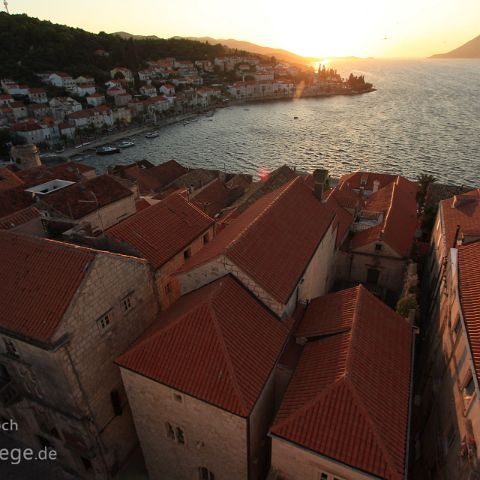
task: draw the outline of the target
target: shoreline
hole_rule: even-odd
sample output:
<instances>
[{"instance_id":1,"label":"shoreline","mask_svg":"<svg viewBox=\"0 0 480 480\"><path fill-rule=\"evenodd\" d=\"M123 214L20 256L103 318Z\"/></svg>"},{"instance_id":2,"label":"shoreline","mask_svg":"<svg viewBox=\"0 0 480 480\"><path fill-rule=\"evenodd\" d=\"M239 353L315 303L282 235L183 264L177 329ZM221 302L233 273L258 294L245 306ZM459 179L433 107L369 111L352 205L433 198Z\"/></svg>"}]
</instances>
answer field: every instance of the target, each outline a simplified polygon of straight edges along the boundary
<instances>
[{"instance_id":1,"label":"shoreline","mask_svg":"<svg viewBox=\"0 0 480 480\"><path fill-rule=\"evenodd\" d=\"M79 157L88 152L94 152L96 148L114 143L126 138L147 133L151 131L159 130L167 126L172 125L201 116L207 115L208 113L217 109L229 107L238 107L250 104L267 103L278 101L292 101L300 99L322 98L336 96L353 96L377 91L373 88L368 90L360 92L327 92L319 94L305 95L298 97L269 97L231 101L227 104L223 105L215 105L198 112L191 112L171 117L163 120L155 125L151 124L147 125L129 127L124 130L105 135L88 142L75 147L71 147L60 154L51 153L46 156L60 156L74 161Z\"/></svg>"}]
</instances>

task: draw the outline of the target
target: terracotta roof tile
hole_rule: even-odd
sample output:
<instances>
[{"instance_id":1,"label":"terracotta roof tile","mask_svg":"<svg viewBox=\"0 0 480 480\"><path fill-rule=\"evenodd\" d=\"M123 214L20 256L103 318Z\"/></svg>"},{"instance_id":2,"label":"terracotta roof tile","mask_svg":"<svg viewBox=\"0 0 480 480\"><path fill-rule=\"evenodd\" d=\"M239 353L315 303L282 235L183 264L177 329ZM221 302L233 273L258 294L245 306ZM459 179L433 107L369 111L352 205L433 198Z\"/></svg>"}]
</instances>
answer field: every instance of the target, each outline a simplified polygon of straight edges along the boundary
<instances>
[{"instance_id":1,"label":"terracotta roof tile","mask_svg":"<svg viewBox=\"0 0 480 480\"><path fill-rule=\"evenodd\" d=\"M396 181L397 175L379 173L358 171L350 174L344 175L340 178L340 183L347 183L350 187L354 189L358 189L362 186L367 190L373 190L375 181L379 181L378 188L382 188L390 183Z\"/></svg>"},{"instance_id":2,"label":"terracotta roof tile","mask_svg":"<svg viewBox=\"0 0 480 480\"><path fill-rule=\"evenodd\" d=\"M84 178L84 175L95 170L95 168L76 162L65 162L60 164L49 166L43 165L16 172L17 176L24 182L26 189L55 179L72 181L76 182Z\"/></svg>"},{"instance_id":3,"label":"terracotta roof tile","mask_svg":"<svg viewBox=\"0 0 480 480\"><path fill-rule=\"evenodd\" d=\"M0 296L0 326L8 331L46 343L54 333L66 310L86 274L87 268L95 256L91 250L45 239L24 236L4 231L0 231Z\"/></svg>"},{"instance_id":4,"label":"terracotta roof tile","mask_svg":"<svg viewBox=\"0 0 480 480\"><path fill-rule=\"evenodd\" d=\"M199 208L212 217L214 216L231 203L233 199L232 192L223 182L218 179L215 179L192 198L192 202Z\"/></svg>"},{"instance_id":5,"label":"terracotta roof tile","mask_svg":"<svg viewBox=\"0 0 480 480\"><path fill-rule=\"evenodd\" d=\"M364 288L360 286L355 288L321 297L312 301L296 334L308 337L301 357L283 400L272 429L273 434L338 461L381 478L399 480L404 478L410 394L411 368L412 329L406 320L396 314Z\"/></svg>"},{"instance_id":6,"label":"terracotta roof tile","mask_svg":"<svg viewBox=\"0 0 480 480\"><path fill-rule=\"evenodd\" d=\"M0 230L9 230L23 224L40 217L41 215L39 210L32 206L19 211L13 213L7 216L0 219Z\"/></svg>"},{"instance_id":7,"label":"terracotta roof tile","mask_svg":"<svg viewBox=\"0 0 480 480\"><path fill-rule=\"evenodd\" d=\"M448 248L454 247L455 238L457 226L460 226L459 235L468 230L473 231L480 229L480 189L476 189L453 197L440 202L440 207L442 211L445 239Z\"/></svg>"},{"instance_id":8,"label":"terracotta roof tile","mask_svg":"<svg viewBox=\"0 0 480 480\"><path fill-rule=\"evenodd\" d=\"M22 180L13 172L8 168L0 167L0 191L4 191L9 189L15 187L19 186L23 184Z\"/></svg>"},{"instance_id":9,"label":"terracotta roof tile","mask_svg":"<svg viewBox=\"0 0 480 480\"><path fill-rule=\"evenodd\" d=\"M34 203L32 195L26 192L25 191L23 186L17 187L2 191L0 191L0 218L4 217L18 211L28 207Z\"/></svg>"},{"instance_id":10,"label":"terracotta roof tile","mask_svg":"<svg viewBox=\"0 0 480 480\"><path fill-rule=\"evenodd\" d=\"M402 257L408 257L411 251L417 226L417 209L416 198L417 188L415 184L407 180L402 177L398 176L394 183L388 185L372 195L372 201L367 200L365 210L377 210L381 208L384 215L383 221L379 224L364 230L356 232L353 237L351 243L351 248L356 249L376 241L382 241L386 243Z\"/></svg>"},{"instance_id":11,"label":"terracotta roof tile","mask_svg":"<svg viewBox=\"0 0 480 480\"><path fill-rule=\"evenodd\" d=\"M478 273L480 269L480 243L477 242L472 244L461 246L458 249L459 289L462 311L464 318L476 373L478 378L480 371L480 277Z\"/></svg>"},{"instance_id":12,"label":"terracotta roof tile","mask_svg":"<svg viewBox=\"0 0 480 480\"><path fill-rule=\"evenodd\" d=\"M315 198L311 190L306 186L301 177L297 178L263 197L241 214L198 254L185 264L181 271L186 271L221 255L225 255L259 285L279 301L283 303L287 301L301 277L311 258L334 218L334 212Z\"/></svg>"},{"instance_id":13,"label":"terracotta roof tile","mask_svg":"<svg viewBox=\"0 0 480 480\"><path fill-rule=\"evenodd\" d=\"M287 339L287 329L243 287L232 276L227 276L181 298L171 309L164 313L139 341L117 360L119 365L168 386L243 417L248 416L272 371Z\"/></svg>"},{"instance_id":14,"label":"terracotta roof tile","mask_svg":"<svg viewBox=\"0 0 480 480\"><path fill-rule=\"evenodd\" d=\"M106 231L107 236L128 244L134 248L156 268L160 267L175 255L180 252L194 240L200 236L213 225L214 221L195 206L190 203L179 194L172 194L164 200L152 206L137 213Z\"/></svg>"}]
</instances>

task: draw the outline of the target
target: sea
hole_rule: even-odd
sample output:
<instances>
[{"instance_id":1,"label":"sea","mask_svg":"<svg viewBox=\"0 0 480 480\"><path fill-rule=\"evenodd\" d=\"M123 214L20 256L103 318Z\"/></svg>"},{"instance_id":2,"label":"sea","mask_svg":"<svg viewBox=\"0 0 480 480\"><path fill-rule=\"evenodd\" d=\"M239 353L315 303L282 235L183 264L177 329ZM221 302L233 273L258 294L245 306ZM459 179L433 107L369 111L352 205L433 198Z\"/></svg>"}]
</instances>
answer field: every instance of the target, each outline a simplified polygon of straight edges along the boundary
<instances>
[{"instance_id":1,"label":"sea","mask_svg":"<svg viewBox=\"0 0 480 480\"><path fill-rule=\"evenodd\" d=\"M136 146L111 156L86 155L78 160L96 167L101 172L110 164L123 164L145 159L157 164L173 159L191 168L200 167L252 174L256 179L260 172L270 171L285 164L304 172L311 172L317 168L326 168L334 178L356 170L396 173L414 180L421 173L432 174L439 182L476 186L480 185L480 60L383 60L371 59L329 64L345 77L351 73L364 75L366 81L374 84L375 92L353 96L337 96L258 103L217 109L212 117L199 116L192 120L163 127L156 139L135 138Z\"/></svg>"}]
</instances>

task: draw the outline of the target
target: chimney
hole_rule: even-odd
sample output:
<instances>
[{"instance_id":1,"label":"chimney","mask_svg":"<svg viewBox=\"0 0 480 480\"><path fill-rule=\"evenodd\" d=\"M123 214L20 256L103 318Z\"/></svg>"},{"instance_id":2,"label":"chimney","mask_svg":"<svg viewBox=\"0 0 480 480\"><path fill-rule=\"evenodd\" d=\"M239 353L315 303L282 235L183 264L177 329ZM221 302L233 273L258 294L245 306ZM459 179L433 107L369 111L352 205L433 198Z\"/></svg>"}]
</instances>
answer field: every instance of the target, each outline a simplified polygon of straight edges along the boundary
<instances>
[{"instance_id":1,"label":"chimney","mask_svg":"<svg viewBox=\"0 0 480 480\"><path fill-rule=\"evenodd\" d=\"M324 191L326 187L326 183L328 178L328 170L324 169L317 169L313 171L314 190L314 194L319 200L323 200Z\"/></svg>"}]
</instances>

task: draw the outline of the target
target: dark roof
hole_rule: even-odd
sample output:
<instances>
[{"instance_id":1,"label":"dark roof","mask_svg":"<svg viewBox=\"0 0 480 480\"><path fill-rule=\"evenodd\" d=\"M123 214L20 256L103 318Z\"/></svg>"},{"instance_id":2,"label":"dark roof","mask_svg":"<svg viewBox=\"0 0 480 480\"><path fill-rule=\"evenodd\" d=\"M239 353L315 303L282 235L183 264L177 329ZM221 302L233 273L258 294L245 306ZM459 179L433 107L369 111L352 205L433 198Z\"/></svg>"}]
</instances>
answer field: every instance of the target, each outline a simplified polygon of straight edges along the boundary
<instances>
[{"instance_id":1,"label":"dark roof","mask_svg":"<svg viewBox=\"0 0 480 480\"><path fill-rule=\"evenodd\" d=\"M26 189L55 179L71 181L76 182L84 178L84 175L89 172L95 171L95 168L76 162L66 162L59 164L50 166L44 165L16 172L17 176L24 182Z\"/></svg>"},{"instance_id":2,"label":"dark roof","mask_svg":"<svg viewBox=\"0 0 480 480\"><path fill-rule=\"evenodd\" d=\"M41 196L40 201L66 217L77 220L84 217L100 208L130 196L134 196L132 192L108 175L102 175L61 189L46 195Z\"/></svg>"}]
</instances>

